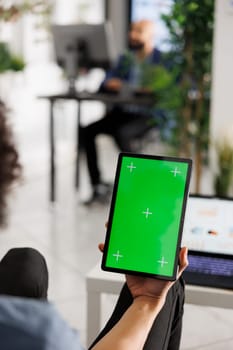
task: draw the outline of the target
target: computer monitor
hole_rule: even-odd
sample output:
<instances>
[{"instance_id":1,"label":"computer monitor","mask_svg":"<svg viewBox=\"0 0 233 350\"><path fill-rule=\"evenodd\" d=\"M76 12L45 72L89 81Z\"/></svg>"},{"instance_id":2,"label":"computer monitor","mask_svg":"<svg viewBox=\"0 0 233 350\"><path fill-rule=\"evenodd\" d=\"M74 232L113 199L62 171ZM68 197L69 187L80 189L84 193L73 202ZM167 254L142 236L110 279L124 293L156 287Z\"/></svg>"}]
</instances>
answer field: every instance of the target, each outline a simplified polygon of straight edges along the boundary
<instances>
[{"instance_id":1,"label":"computer monitor","mask_svg":"<svg viewBox=\"0 0 233 350\"><path fill-rule=\"evenodd\" d=\"M108 22L98 24L87 24L65 25L52 25L52 32L54 40L55 53L57 62L64 70L69 82L69 92L75 92L75 81L78 75L79 68L85 68L87 69L100 67L101 68L108 69L116 59L117 54L113 38L113 33L111 24Z\"/></svg>"}]
</instances>

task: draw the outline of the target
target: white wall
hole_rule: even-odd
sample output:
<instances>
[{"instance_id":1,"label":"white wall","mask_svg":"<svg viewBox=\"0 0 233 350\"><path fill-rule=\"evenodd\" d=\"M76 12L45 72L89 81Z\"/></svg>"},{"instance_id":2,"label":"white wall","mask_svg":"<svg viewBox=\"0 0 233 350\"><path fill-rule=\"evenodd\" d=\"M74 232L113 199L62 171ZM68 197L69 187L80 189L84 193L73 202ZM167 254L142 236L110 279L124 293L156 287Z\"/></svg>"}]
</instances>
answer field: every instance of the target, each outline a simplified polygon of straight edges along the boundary
<instances>
[{"instance_id":1,"label":"white wall","mask_svg":"<svg viewBox=\"0 0 233 350\"><path fill-rule=\"evenodd\" d=\"M229 0L215 0L215 16L214 39L213 62L213 68L212 75L213 79L212 86L211 119L211 134L212 140L218 139L219 134L226 130L233 129L233 1Z\"/></svg>"}]
</instances>

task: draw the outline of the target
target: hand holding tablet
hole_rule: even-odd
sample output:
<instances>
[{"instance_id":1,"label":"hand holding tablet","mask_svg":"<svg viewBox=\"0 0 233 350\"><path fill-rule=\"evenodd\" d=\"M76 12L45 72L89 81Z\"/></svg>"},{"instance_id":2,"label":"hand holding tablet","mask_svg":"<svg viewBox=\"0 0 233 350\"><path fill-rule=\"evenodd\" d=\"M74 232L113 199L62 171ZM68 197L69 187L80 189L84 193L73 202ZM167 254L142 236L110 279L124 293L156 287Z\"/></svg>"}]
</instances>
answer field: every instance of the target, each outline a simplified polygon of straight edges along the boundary
<instances>
[{"instance_id":1,"label":"hand holding tablet","mask_svg":"<svg viewBox=\"0 0 233 350\"><path fill-rule=\"evenodd\" d=\"M109 271L160 278L167 280L176 280L178 259L185 211L191 172L191 160L182 158L166 157L120 153L118 162L109 218L102 264L102 269Z\"/></svg>"}]
</instances>

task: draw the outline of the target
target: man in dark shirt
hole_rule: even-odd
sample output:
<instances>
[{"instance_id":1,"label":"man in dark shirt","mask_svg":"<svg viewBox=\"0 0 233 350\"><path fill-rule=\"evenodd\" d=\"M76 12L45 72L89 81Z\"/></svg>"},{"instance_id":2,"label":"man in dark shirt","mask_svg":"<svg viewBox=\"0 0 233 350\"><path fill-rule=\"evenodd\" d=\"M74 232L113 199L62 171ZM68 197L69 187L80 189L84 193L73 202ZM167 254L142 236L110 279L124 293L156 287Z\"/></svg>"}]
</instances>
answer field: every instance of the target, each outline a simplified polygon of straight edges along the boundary
<instances>
[{"instance_id":1,"label":"man in dark shirt","mask_svg":"<svg viewBox=\"0 0 233 350\"><path fill-rule=\"evenodd\" d=\"M105 202L108 197L109 191L109 185L102 181L98 161L97 149L95 141L97 135L102 134L111 135L114 139L120 150L128 152L134 151L132 143L132 139L141 135L151 128L152 120L153 116L151 110L147 106L127 105L114 105L109 109L104 117L82 129L82 135L86 153L88 169L93 190L92 196L85 204L90 204L94 201ZM152 92L145 85L145 79L144 75L145 71L148 73L150 67L154 67L162 63L161 53L158 49L154 48L154 23L145 19L137 22L132 23L129 33L129 51L120 56L116 65L112 70L108 72L105 79L100 87L100 91L104 92L113 93L135 91L146 93Z\"/></svg>"}]
</instances>

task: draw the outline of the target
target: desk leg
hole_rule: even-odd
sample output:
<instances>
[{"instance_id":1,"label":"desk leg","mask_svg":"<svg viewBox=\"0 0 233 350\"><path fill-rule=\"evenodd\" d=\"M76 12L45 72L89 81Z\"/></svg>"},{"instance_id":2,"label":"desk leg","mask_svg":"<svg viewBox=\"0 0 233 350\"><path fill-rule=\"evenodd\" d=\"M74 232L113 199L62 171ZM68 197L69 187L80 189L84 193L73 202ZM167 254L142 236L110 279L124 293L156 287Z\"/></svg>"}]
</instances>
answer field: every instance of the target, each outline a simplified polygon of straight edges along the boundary
<instances>
[{"instance_id":1,"label":"desk leg","mask_svg":"<svg viewBox=\"0 0 233 350\"><path fill-rule=\"evenodd\" d=\"M92 291L88 291L87 296L87 346L88 348L97 336L100 330L101 322L101 293L99 292Z\"/></svg>"},{"instance_id":2,"label":"desk leg","mask_svg":"<svg viewBox=\"0 0 233 350\"><path fill-rule=\"evenodd\" d=\"M79 185L79 138L80 126L81 108L81 101L78 101L77 119L77 123L76 138L76 156L75 173L75 188L78 189Z\"/></svg>"},{"instance_id":3,"label":"desk leg","mask_svg":"<svg viewBox=\"0 0 233 350\"><path fill-rule=\"evenodd\" d=\"M55 151L54 132L54 115L53 111L54 107L54 101L52 100L50 100L50 122L49 129L50 149L50 200L51 202L55 202L55 183L56 179L55 168Z\"/></svg>"}]
</instances>

